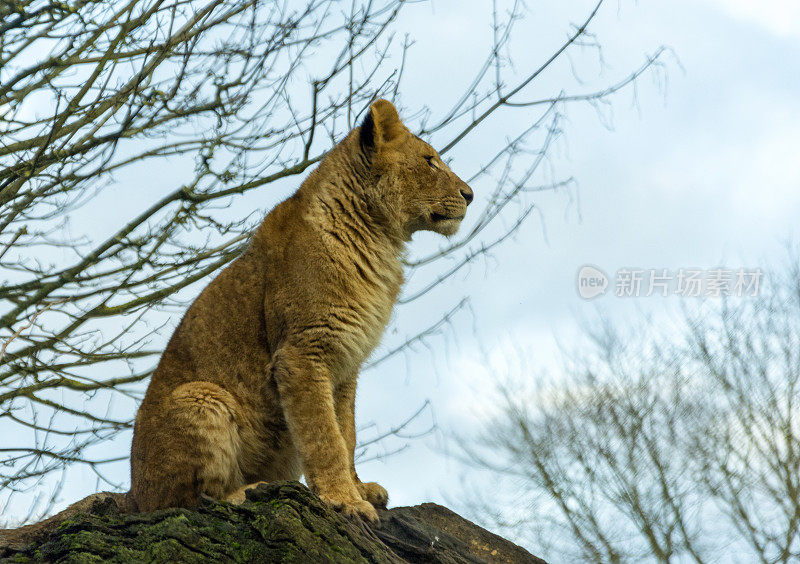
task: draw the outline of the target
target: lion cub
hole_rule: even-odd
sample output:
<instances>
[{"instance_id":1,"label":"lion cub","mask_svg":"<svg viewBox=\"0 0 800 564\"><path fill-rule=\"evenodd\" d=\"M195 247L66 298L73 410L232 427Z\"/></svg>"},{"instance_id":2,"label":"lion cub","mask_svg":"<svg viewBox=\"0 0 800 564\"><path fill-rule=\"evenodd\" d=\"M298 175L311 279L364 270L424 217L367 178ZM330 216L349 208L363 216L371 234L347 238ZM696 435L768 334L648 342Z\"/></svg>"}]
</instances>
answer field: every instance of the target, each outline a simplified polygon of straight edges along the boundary
<instances>
[{"instance_id":1,"label":"lion cub","mask_svg":"<svg viewBox=\"0 0 800 564\"><path fill-rule=\"evenodd\" d=\"M246 251L210 283L190 307L166 347L136 417L131 457L132 486L128 501L139 511L195 504L201 494L220 499L241 497L244 486L252 482L297 479L304 473L309 486L336 509L377 521L376 505L385 506L388 492L376 483L360 481L354 466L354 408L358 370L382 336L404 279L400 258L414 231L429 230L450 236L456 232L473 197L472 190L442 162L435 150L404 127L392 103L380 99L372 104L364 122L331 151L294 194L271 211L256 231Z\"/></svg>"}]
</instances>

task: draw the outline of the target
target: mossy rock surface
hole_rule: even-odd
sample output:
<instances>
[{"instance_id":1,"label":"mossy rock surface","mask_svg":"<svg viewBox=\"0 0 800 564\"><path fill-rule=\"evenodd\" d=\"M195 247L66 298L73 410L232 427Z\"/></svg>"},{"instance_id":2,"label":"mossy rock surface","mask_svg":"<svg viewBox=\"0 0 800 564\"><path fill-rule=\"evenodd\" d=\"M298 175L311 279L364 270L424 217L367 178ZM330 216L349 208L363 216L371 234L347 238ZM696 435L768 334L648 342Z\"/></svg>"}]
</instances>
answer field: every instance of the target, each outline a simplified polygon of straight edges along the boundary
<instances>
[{"instance_id":1,"label":"mossy rock surface","mask_svg":"<svg viewBox=\"0 0 800 564\"><path fill-rule=\"evenodd\" d=\"M382 526L373 528L356 519L349 519L330 509L309 489L297 482L275 482L247 491L247 501L239 505L211 501L193 509L174 509L138 514L120 513L114 496L96 498L87 511L68 516L65 520L11 540L13 531L0 532L0 562L186 562L387 563L410 562L463 563L489 562L530 563L544 562L523 549L473 524L441 506L431 504L380 511Z\"/></svg>"}]
</instances>

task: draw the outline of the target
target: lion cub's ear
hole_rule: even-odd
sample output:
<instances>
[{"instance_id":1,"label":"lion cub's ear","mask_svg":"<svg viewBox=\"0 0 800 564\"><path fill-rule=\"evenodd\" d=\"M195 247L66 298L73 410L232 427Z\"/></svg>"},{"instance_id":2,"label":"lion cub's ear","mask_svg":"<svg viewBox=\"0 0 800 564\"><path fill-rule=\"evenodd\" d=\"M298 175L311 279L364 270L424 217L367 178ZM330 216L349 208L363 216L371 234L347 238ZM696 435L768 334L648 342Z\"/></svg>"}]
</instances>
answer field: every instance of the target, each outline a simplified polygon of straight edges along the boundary
<instances>
[{"instance_id":1,"label":"lion cub's ear","mask_svg":"<svg viewBox=\"0 0 800 564\"><path fill-rule=\"evenodd\" d=\"M361 144L367 148L377 148L401 138L409 132L403 124L393 104L385 99L380 99L372 103L360 131Z\"/></svg>"}]
</instances>

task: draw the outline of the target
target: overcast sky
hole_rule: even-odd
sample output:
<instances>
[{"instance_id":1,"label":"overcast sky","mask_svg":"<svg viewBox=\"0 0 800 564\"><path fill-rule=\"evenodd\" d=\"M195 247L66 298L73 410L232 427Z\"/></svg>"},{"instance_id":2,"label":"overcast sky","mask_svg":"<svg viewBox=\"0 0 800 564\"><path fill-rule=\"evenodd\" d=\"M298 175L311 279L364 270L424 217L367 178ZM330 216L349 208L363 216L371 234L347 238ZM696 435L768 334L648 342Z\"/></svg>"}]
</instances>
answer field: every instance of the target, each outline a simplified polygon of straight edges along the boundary
<instances>
[{"instance_id":1,"label":"overcast sky","mask_svg":"<svg viewBox=\"0 0 800 564\"><path fill-rule=\"evenodd\" d=\"M764 268L784 258L786 241L797 241L800 200L800 6L792 1L759 2L711 0L695 1L622 3L604 11L594 29L603 48L606 67L598 79L609 82L619 78L662 44L673 48L679 62L666 58L668 81L664 88L645 77L639 85L637 105L627 93L616 98L612 130L604 128L591 107L573 107L552 166L559 176L574 176L578 182L577 191L539 198L544 220L533 219L514 240L495 252L487 268L478 265L439 293L470 294L473 314L460 318L450 343L399 361L393 373L367 374L360 383L360 415L363 421L385 419L387 405L410 407L428 397L434 402L437 422L442 428L459 428L484 407L481 386L491 386L492 371L483 369L485 356L501 355L510 344L529 346L545 366L556 356L555 338L566 339L599 310L621 324L641 312L668 316L684 298L619 298L609 293L589 302L576 293L576 273L583 264L597 265L612 277L619 268L663 269ZM425 99L430 68L448 65L447 60L429 55L443 44L456 75L459 37L480 37L486 21L472 14L484 13L480 2L464 3L464 8L454 15L452 4L439 1L431 8L421 8L408 26L415 30L423 56L411 60L420 66L406 84L404 100ZM397 505L436 499L461 470L456 463L445 463L422 441L387 463L374 463L361 470L365 477L383 479ZM517 34L518 69L523 72L548 51L524 49L525 42L541 44L540 22L563 22L556 39L564 36L569 21L578 22L586 12L577 6L555 13L549 3L535 2ZM480 140L473 140L468 150L480 151ZM594 56L586 53L586 69ZM458 158L451 165L460 173Z\"/></svg>"},{"instance_id":2,"label":"overcast sky","mask_svg":"<svg viewBox=\"0 0 800 564\"><path fill-rule=\"evenodd\" d=\"M683 298L616 298L612 292L587 302L576 293L576 273L583 264L597 265L611 276L623 267L650 269L769 267L785 257L787 241L798 241L800 204L800 4L789 1L688 1L622 3L604 11L594 29L603 48L606 66L598 80L614 81L662 44L673 48L680 64L666 58L668 81L663 89L647 77L639 84L637 105L627 93L616 98L612 130L604 128L590 107L573 107L553 167L559 176L574 176L578 182L577 194L540 197L544 223L533 219L514 240L495 253L487 269L477 265L438 295L469 293L475 318L461 317L449 346L438 347L433 355L424 350L398 364L393 373L367 374L360 383L359 414L363 421L385 421L387 408L410 407L429 397L434 402L436 422L443 430L469 427L476 413L486 412L485 396L511 347L522 345L544 366L552 366L557 355L556 339L569 342L584 319L595 317L599 310L621 325L643 312L671 316ZM389 490L394 504L413 504L425 500L452 500L459 490L458 481L472 482L472 475L455 462L438 455L443 438L422 441L386 462L366 465L360 472L367 478L381 480ZM468 2L457 16L451 3L440 1L409 23L420 37L421 51L445 43L457 61L459 38L480 36L485 20L471 14L483 12L480 2ZM554 10L548 2L532 2L528 19L518 28L516 48L525 55L516 62L521 73L546 54L540 22L580 22L587 4ZM426 75L431 67L448 64L427 54L416 59L420 89L427 96ZM404 99L421 99L409 78ZM468 150L480 150L480 140L473 140ZM438 22L452 17L459 21L443 26ZM586 53L586 69L591 69L592 54ZM554 38L562 38L567 28L564 24ZM542 48L525 50L526 41Z\"/></svg>"},{"instance_id":3,"label":"overcast sky","mask_svg":"<svg viewBox=\"0 0 800 564\"><path fill-rule=\"evenodd\" d=\"M515 238L415 306L401 310L386 345L434 321L443 308L469 295L471 308L456 315L448 332L413 352L364 375L359 383L358 420L385 430L429 400L433 408L415 428L422 429L433 419L441 430L470 428L476 413L486 412L486 393L500 368L491 364L512 345L527 347L542 366L554 366L557 338L569 340L584 319L600 310L621 324L642 311L669 316L682 298L618 298L610 291L594 300L581 300L576 291L576 274L581 265L595 264L611 276L620 268L663 269L767 266L783 257L786 241L799 239L800 203L800 3L790 0L676 0L657 2L641 1L606 5L593 30L603 47L604 67L598 66L596 54L590 48L572 60L587 89L620 80L663 44L676 54L665 58L666 84L645 75L638 86L635 100L630 90L615 98L610 130L589 105L569 108L564 137L552 152L551 169L557 177L574 177L578 183L571 190L534 199L540 209ZM408 108L446 105L475 72L469 65L491 45L490 18L485 0L438 1L409 6L396 27L417 39L408 60L401 101ZM442 500L458 493L457 480L471 480L465 468L441 455L443 432L414 441L400 454L361 466L362 479L379 481L388 489L392 506ZM570 23L584 20L591 3L529 1L527 18L518 25L511 48L519 75L539 65L567 35ZM467 178L486 149L479 131L452 154L452 169ZM72 471L62 497L62 506L94 491L95 477L88 468ZM583 91L563 68L541 78L538 93L558 93L566 76L570 90ZM519 130L519 114L505 113L496 119L486 136ZM109 474L127 485L127 463L115 466ZM109 449L128 451L129 434ZM491 188L484 183L474 186L478 201ZM414 245L435 246L432 236L422 236ZM167 170L161 180L178 173ZM23 499L14 508L23 511Z\"/></svg>"}]
</instances>

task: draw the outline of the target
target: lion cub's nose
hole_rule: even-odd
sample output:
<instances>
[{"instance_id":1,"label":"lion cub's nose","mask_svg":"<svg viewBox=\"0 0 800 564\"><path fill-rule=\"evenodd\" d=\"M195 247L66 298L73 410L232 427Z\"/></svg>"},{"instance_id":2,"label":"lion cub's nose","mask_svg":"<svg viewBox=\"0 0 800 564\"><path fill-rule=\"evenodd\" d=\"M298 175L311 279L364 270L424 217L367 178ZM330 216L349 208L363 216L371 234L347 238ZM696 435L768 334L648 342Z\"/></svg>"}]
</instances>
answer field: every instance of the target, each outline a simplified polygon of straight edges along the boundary
<instances>
[{"instance_id":1,"label":"lion cub's nose","mask_svg":"<svg viewBox=\"0 0 800 564\"><path fill-rule=\"evenodd\" d=\"M468 185L464 184L460 189L460 192L466 201L468 206L473 200L474 196L472 189Z\"/></svg>"}]
</instances>

